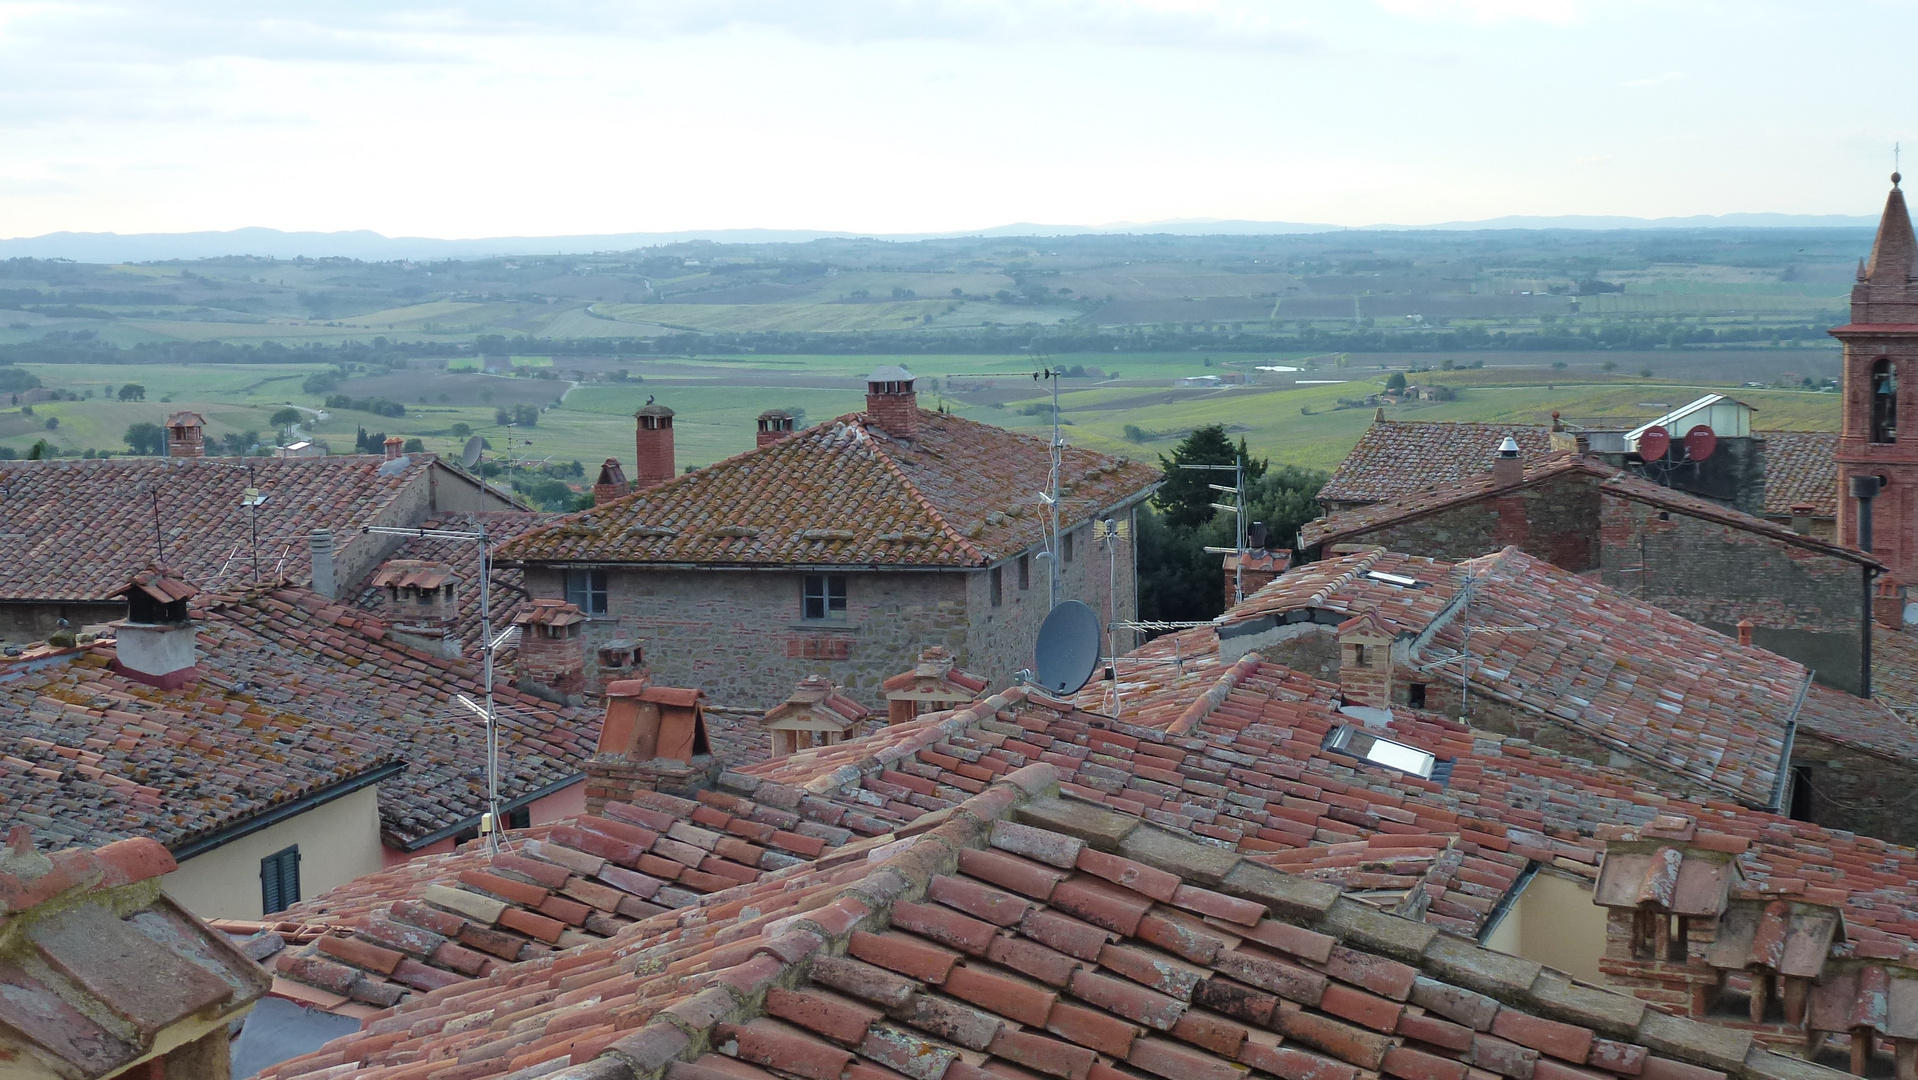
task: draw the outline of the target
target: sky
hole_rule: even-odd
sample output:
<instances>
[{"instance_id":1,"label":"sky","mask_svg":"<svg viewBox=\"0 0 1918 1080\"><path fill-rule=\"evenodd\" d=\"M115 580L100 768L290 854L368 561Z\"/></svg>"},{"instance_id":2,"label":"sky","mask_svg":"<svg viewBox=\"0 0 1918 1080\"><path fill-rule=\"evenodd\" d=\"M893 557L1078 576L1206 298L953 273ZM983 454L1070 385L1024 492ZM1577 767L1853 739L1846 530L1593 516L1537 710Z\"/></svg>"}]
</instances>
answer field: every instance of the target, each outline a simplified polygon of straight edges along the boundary
<instances>
[{"instance_id":1,"label":"sky","mask_svg":"<svg viewBox=\"0 0 1918 1080\"><path fill-rule=\"evenodd\" d=\"M1642 0L552 0L534 3L391 0L120 0L0 0L0 238L69 231L164 232L259 227L453 238L738 228L935 232L1026 222L1087 225L1201 219L1416 225L1518 214L1876 213L1898 140L1918 142L1905 76L1918 34L1918 3L1863 0L1656 3Z\"/></svg>"}]
</instances>

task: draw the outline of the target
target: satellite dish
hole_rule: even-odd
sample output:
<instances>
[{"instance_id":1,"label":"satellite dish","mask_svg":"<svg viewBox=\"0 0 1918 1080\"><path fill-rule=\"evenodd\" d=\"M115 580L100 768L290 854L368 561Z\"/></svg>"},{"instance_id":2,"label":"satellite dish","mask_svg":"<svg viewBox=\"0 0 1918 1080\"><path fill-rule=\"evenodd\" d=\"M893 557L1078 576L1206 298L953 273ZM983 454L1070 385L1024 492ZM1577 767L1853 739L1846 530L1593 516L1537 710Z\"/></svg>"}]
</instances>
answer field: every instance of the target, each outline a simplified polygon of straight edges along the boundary
<instances>
[{"instance_id":1,"label":"satellite dish","mask_svg":"<svg viewBox=\"0 0 1918 1080\"><path fill-rule=\"evenodd\" d=\"M467 469L472 469L478 463L482 453L483 441L481 436L476 435L469 438L464 447L460 459L461 466Z\"/></svg>"},{"instance_id":2,"label":"satellite dish","mask_svg":"<svg viewBox=\"0 0 1918 1080\"><path fill-rule=\"evenodd\" d=\"M1662 425L1654 425L1640 434L1638 452L1642 460L1648 461L1665 457L1669 449L1671 440L1669 432Z\"/></svg>"},{"instance_id":3,"label":"satellite dish","mask_svg":"<svg viewBox=\"0 0 1918 1080\"><path fill-rule=\"evenodd\" d=\"M1716 449L1717 437L1712 428L1707 425L1701 424L1692 428L1685 437L1684 442L1688 459L1695 462L1709 458Z\"/></svg>"},{"instance_id":4,"label":"satellite dish","mask_svg":"<svg viewBox=\"0 0 1918 1080\"><path fill-rule=\"evenodd\" d=\"M1088 682L1098 665L1102 652L1102 633L1098 615L1088 605L1076 600L1066 600L1051 610L1041 626L1035 648L1036 681L1049 692L1062 695L1074 694Z\"/></svg>"}]
</instances>

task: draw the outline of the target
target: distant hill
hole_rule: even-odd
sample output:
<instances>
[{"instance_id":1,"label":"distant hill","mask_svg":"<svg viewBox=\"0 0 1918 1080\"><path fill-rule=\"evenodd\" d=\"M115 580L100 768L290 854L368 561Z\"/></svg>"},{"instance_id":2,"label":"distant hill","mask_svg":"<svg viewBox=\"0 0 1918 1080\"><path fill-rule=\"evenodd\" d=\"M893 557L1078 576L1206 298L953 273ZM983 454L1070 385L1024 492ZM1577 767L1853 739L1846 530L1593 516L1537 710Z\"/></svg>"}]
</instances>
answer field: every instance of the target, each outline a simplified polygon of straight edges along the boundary
<instances>
[{"instance_id":1,"label":"distant hill","mask_svg":"<svg viewBox=\"0 0 1918 1080\"><path fill-rule=\"evenodd\" d=\"M829 238L866 238L904 242L962 237L1034 237L1106 234L1275 235L1342 231L1350 227L1307 223L1193 219L1091 226L1016 223L978 230L941 233L883 234L825 230L733 229L562 236L453 239L390 237L367 230L332 232L288 232L259 226L220 232L122 234L59 232L29 238L0 239L0 258L59 258L88 263L142 262L247 255L285 259L339 257L371 261L465 259L521 255L547 255L618 251L694 241L737 243L800 243ZM1358 227L1367 231L1586 230L1737 228L1869 228L1877 222L1870 216L1739 213L1651 219L1592 215L1516 216L1415 226L1381 224Z\"/></svg>"}]
</instances>

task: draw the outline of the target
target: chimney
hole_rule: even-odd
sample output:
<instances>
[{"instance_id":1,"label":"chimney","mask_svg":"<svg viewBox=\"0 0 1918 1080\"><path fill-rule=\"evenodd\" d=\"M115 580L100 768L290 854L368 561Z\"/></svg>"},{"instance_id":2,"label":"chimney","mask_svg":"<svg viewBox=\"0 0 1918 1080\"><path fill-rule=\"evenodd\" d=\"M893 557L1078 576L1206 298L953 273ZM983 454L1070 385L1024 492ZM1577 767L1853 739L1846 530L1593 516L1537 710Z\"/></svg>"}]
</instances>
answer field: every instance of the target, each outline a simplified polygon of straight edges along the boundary
<instances>
[{"instance_id":1,"label":"chimney","mask_svg":"<svg viewBox=\"0 0 1918 1080\"><path fill-rule=\"evenodd\" d=\"M650 402L636 413L636 472L633 486L635 490L645 490L667 482L675 476L675 463L673 425L674 411L664 406L654 404Z\"/></svg>"},{"instance_id":2,"label":"chimney","mask_svg":"<svg viewBox=\"0 0 1918 1080\"><path fill-rule=\"evenodd\" d=\"M1250 597L1261 588L1289 570L1292 553L1288 548L1277 551L1254 549L1242 556L1228 552L1223 558L1223 590L1225 605L1229 608L1240 602L1242 597Z\"/></svg>"},{"instance_id":3,"label":"chimney","mask_svg":"<svg viewBox=\"0 0 1918 1080\"><path fill-rule=\"evenodd\" d=\"M1367 611L1338 625L1340 656L1339 680L1343 705L1382 709L1390 709L1395 675L1392 647L1395 635L1381 623L1375 611Z\"/></svg>"},{"instance_id":4,"label":"chimney","mask_svg":"<svg viewBox=\"0 0 1918 1080\"><path fill-rule=\"evenodd\" d=\"M513 620L521 635L517 651L518 676L513 685L523 692L560 704L576 704L585 687L585 664L581 634L586 618L575 604L557 599L535 599Z\"/></svg>"},{"instance_id":5,"label":"chimney","mask_svg":"<svg viewBox=\"0 0 1918 1080\"><path fill-rule=\"evenodd\" d=\"M1811 527L1811 521L1815 508L1812 504L1802 504L1794 504L1790 507L1792 532L1802 535L1809 535Z\"/></svg>"},{"instance_id":6,"label":"chimney","mask_svg":"<svg viewBox=\"0 0 1918 1080\"><path fill-rule=\"evenodd\" d=\"M1886 628L1896 630L1903 628L1906 591L1903 585L1886 577L1876 582L1872 616L1878 624Z\"/></svg>"},{"instance_id":7,"label":"chimney","mask_svg":"<svg viewBox=\"0 0 1918 1080\"><path fill-rule=\"evenodd\" d=\"M716 770L703 718L704 693L697 689L655 687L643 679L614 681L605 688L606 711L596 752L587 762L586 813L599 816L608 801L626 802L642 791L690 793L708 785Z\"/></svg>"},{"instance_id":8,"label":"chimney","mask_svg":"<svg viewBox=\"0 0 1918 1080\"><path fill-rule=\"evenodd\" d=\"M1738 642L1740 646L1751 647L1753 643L1753 633L1756 624L1747 617L1736 624Z\"/></svg>"},{"instance_id":9,"label":"chimney","mask_svg":"<svg viewBox=\"0 0 1918 1080\"><path fill-rule=\"evenodd\" d=\"M458 588L460 580L449 565L421 560L394 559L383 563L370 584L387 592L386 620L390 623L389 634L404 643L445 659L459 659L462 643L457 631L459 623Z\"/></svg>"},{"instance_id":10,"label":"chimney","mask_svg":"<svg viewBox=\"0 0 1918 1080\"><path fill-rule=\"evenodd\" d=\"M128 617L113 624L116 652L113 669L126 678L170 690L198 679L196 639L197 627L189 617L187 602L197 591L189 584L164 569L150 568L135 576L129 584L114 595L127 597Z\"/></svg>"},{"instance_id":11,"label":"chimney","mask_svg":"<svg viewBox=\"0 0 1918 1080\"><path fill-rule=\"evenodd\" d=\"M167 456L178 458L198 458L205 457L204 418L190 410L169 415L167 422Z\"/></svg>"},{"instance_id":12,"label":"chimney","mask_svg":"<svg viewBox=\"0 0 1918 1080\"><path fill-rule=\"evenodd\" d=\"M916 438L919 425L919 414L914 387L914 376L902 366L888 365L875 370L867 379L867 422L877 426L895 439L908 440Z\"/></svg>"},{"instance_id":13,"label":"chimney","mask_svg":"<svg viewBox=\"0 0 1918 1080\"><path fill-rule=\"evenodd\" d=\"M1500 488L1514 486L1522 481L1524 467L1519 447L1514 438L1508 435L1499 446L1491 469L1494 486Z\"/></svg>"},{"instance_id":14,"label":"chimney","mask_svg":"<svg viewBox=\"0 0 1918 1080\"><path fill-rule=\"evenodd\" d=\"M620 462L615 458L609 458L604 461L593 490L594 506L603 506L632 492L632 487L626 478Z\"/></svg>"},{"instance_id":15,"label":"chimney","mask_svg":"<svg viewBox=\"0 0 1918 1080\"><path fill-rule=\"evenodd\" d=\"M1881 482L1879 477L1871 475L1856 475L1849 478L1849 493L1857 502L1857 546L1862 552L1870 553L1873 549L1873 501L1879 493Z\"/></svg>"},{"instance_id":16,"label":"chimney","mask_svg":"<svg viewBox=\"0 0 1918 1080\"><path fill-rule=\"evenodd\" d=\"M333 540L330 530L320 529L311 532L309 542L311 558L311 587L314 592L329 599L335 598L335 583L333 549Z\"/></svg>"},{"instance_id":17,"label":"chimney","mask_svg":"<svg viewBox=\"0 0 1918 1080\"><path fill-rule=\"evenodd\" d=\"M764 447L782 440L794 431L794 417L787 409L769 409L758 417L757 447Z\"/></svg>"},{"instance_id":18,"label":"chimney","mask_svg":"<svg viewBox=\"0 0 1918 1080\"><path fill-rule=\"evenodd\" d=\"M888 703L888 724L898 724L911 721L924 714L960 708L974 701L990 687L989 681L957 667L954 655L943 646L931 646L921 652L914 668L884 680L882 687Z\"/></svg>"},{"instance_id":19,"label":"chimney","mask_svg":"<svg viewBox=\"0 0 1918 1080\"><path fill-rule=\"evenodd\" d=\"M402 450L404 443L404 438L397 435L390 435L383 442L384 457L388 462L402 457Z\"/></svg>"},{"instance_id":20,"label":"chimney","mask_svg":"<svg viewBox=\"0 0 1918 1080\"><path fill-rule=\"evenodd\" d=\"M847 696L823 676L813 675L803 679L787 700L766 713L761 722L770 737L773 757L781 758L812 747L836 745L847 737L854 725L870 716L870 710Z\"/></svg>"}]
</instances>

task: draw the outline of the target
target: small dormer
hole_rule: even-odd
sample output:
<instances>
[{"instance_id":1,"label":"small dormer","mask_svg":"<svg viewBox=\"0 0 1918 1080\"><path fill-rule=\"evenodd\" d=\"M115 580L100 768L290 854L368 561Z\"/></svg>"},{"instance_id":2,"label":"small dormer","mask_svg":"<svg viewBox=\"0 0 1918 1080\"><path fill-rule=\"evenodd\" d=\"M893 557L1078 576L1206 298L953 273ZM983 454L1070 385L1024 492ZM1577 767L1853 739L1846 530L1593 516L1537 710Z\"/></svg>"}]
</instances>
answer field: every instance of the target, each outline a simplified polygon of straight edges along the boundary
<instances>
[{"instance_id":1,"label":"small dormer","mask_svg":"<svg viewBox=\"0 0 1918 1080\"><path fill-rule=\"evenodd\" d=\"M196 626L189 617L188 602L198 591L184 580L161 568L148 568L115 594L127 598L128 617L114 624L115 651L114 670L129 679L169 689L194 681L201 674L197 664Z\"/></svg>"}]
</instances>

